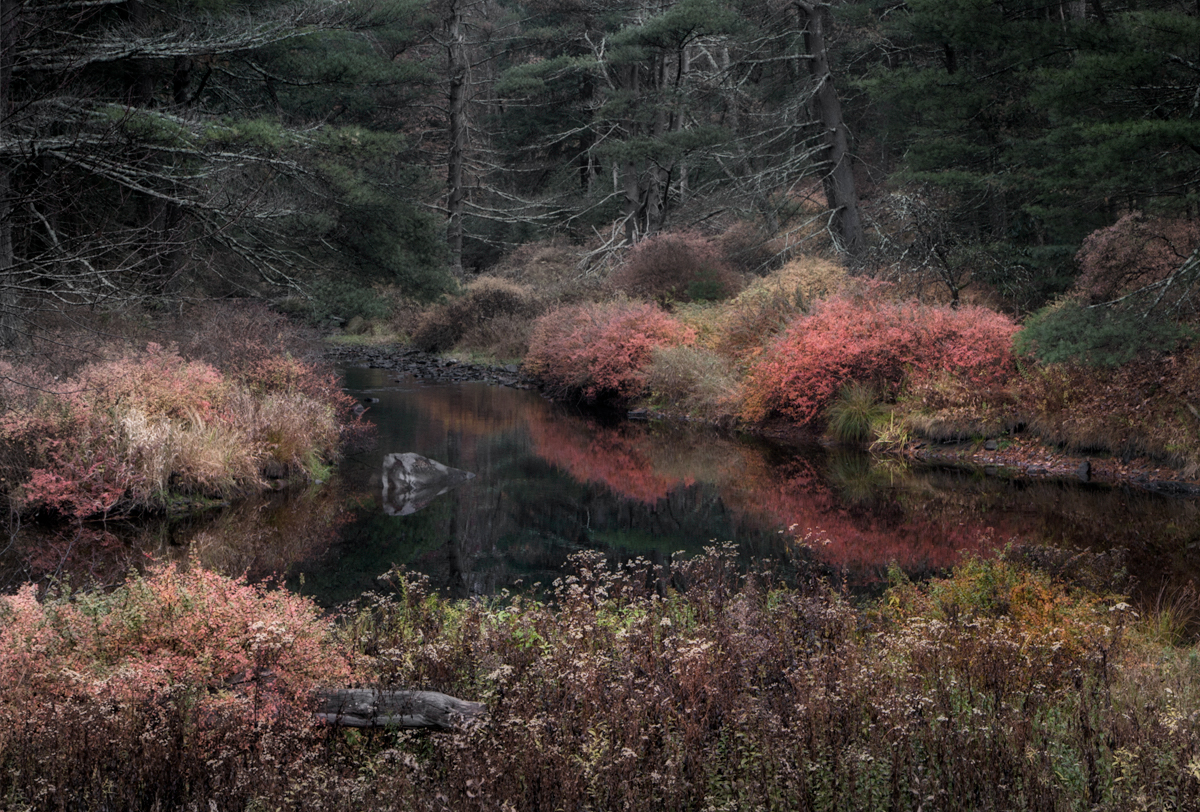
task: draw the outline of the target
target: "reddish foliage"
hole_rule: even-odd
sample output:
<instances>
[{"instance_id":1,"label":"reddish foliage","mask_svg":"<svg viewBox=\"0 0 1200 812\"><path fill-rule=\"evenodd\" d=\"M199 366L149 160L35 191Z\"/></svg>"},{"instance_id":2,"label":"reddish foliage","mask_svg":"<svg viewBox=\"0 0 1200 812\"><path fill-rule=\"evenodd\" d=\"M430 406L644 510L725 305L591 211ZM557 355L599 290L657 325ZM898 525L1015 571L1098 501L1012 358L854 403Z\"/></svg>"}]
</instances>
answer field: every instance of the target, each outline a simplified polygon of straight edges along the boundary
<instances>
[{"instance_id":1,"label":"reddish foliage","mask_svg":"<svg viewBox=\"0 0 1200 812\"><path fill-rule=\"evenodd\" d=\"M73 583L108 585L121 583L140 564L145 564L150 558L151 553L138 543L118 536L106 522L98 525L79 523L73 526L48 527L43 525L23 528L15 550L31 580L49 576L68 579Z\"/></svg>"},{"instance_id":2,"label":"reddish foliage","mask_svg":"<svg viewBox=\"0 0 1200 812\"><path fill-rule=\"evenodd\" d=\"M79 373L77 378L90 404L103 410L118 406L136 408L149 415L196 420L209 420L220 410L228 396L228 384L221 372L206 362L185 360L173 349L166 349L155 343L149 343L144 352L128 354L116 359L87 365Z\"/></svg>"},{"instance_id":3,"label":"reddish foliage","mask_svg":"<svg viewBox=\"0 0 1200 812\"><path fill-rule=\"evenodd\" d=\"M1177 218L1149 217L1139 212L1133 212L1121 218L1112 226L1095 231L1086 238L1076 256L1081 272L1074 289L1093 303L1108 301L1138 288L1163 279L1180 267L1187 258L1200 244L1200 221Z\"/></svg>"},{"instance_id":4,"label":"reddish foliage","mask_svg":"<svg viewBox=\"0 0 1200 812\"><path fill-rule=\"evenodd\" d=\"M883 300L877 287L868 287L861 295L842 294L820 302L811 314L798 318L780 335L750 371L744 417L757 420L778 413L804 424L816 420L844 383L852 381L870 383L888 395L894 395L908 376L922 376L945 369L979 384L993 383L1010 374L1014 367L1011 346L1016 327L1008 317L983 308L968 306L957 309Z\"/></svg>"},{"instance_id":5,"label":"reddish foliage","mask_svg":"<svg viewBox=\"0 0 1200 812\"><path fill-rule=\"evenodd\" d=\"M94 445L89 459L82 460L60 455L52 451L48 456L53 468L33 468L23 490L27 502L41 505L64 515L71 515L80 518L109 513L142 478L139 473L127 460L113 456L111 449Z\"/></svg>"},{"instance_id":6,"label":"reddish foliage","mask_svg":"<svg viewBox=\"0 0 1200 812\"><path fill-rule=\"evenodd\" d=\"M321 363L319 344L311 332L257 302L225 303L221 304L209 302L186 316L191 329L183 332L179 339L182 354L189 359L200 359L214 366L233 383L240 384L257 396L268 394L301 394L319 401L335 404L345 422L352 420L350 413L355 401L343 392L336 375Z\"/></svg>"},{"instance_id":7,"label":"reddish foliage","mask_svg":"<svg viewBox=\"0 0 1200 812\"><path fill-rule=\"evenodd\" d=\"M9 790L4 797L38 798L29 808L186 808L180 797L221 798L220 808L242 808L281 775L308 766L319 735L311 712L314 688L347 684L352 674L346 649L333 638L331 625L310 601L284 591L255 586L194 567L186 571L171 566L146 576L134 576L113 592L52 593L40 601L32 584L0 600L0 748L9 766L7 787L20 786L22 773L50 789L38 797L22 788Z\"/></svg>"},{"instance_id":8,"label":"reddish foliage","mask_svg":"<svg viewBox=\"0 0 1200 812\"><path fill-rule=\"evenodd\" d=\"M564 397L579 394L590 401L612 398L625 399L636 397L644 391L646 382L643 370L650 361L655 348L691 343L695 338L695 331L683 325L653 305L618 302L607 304L592 304L557 309L540 318L535 324L525 362L526 370L541 377L551 396Z\"/></svg>"},{"instance_id":9,"label":"reddish foliage","mask_svg":"<svg viewBox=\"0 0 1200 812\"><path fill-rule=\"evenodd\" d=\"M994 526L995 518L985 525L972 510L946 511L925 505L917 514L877 504L863 510L837 492L811 462L799 459L782 468L738 464L735 477L712 470L721 499L742 526L762 528L788 527L799 543L810 548L817 559L856 583L870 583L885 579L888 567L894 563L910 574L946 569L959 562L964 554L990 554L1014 528ZM580 482L596 483L625 498L652 506L679 490L695 485L695 481L664 470L655 461L677 456L658 446L668 441L630 426L615 429L588 424L586 441L575 435L580 429L574 422L535 420L529 424L535 452Z\"/></svg>"},{"instance_id":10,"label":"reddish foliage","mask_svg":"<svg viewBox=\"0 0 1200 812\"><path fill-rule=\"evenodd\" d=\"M38 602L34 585L25 586L14 596L0 598L0 680L6 687L3 705L37 697L42 701L94 697L120 701L166 695L182 685L192 693L199 713L240 699L215 691L247 675L271 671L273 678L256 699L259 709L304 701L316 686L346 681L351 673L345 655L330 641L330 625L311 601L282 590L270 590L194 567L187 571L171 565L144 577L136 577L110 595L91 594Z\"/></svg>"},{"instance_id":11,"label":"reddish foliage","mask_svg":"<svg viewBox=\"0 0 1200 812\"><path fill-rule=\"evenodd\" d=\"M585 426L589 438L583 442L577 435L578 423L535 419L530 421L529 428L535 453L552 464L566 471L577 481L602 484L615 493L652 506L676 489L692 485L693 481L657 472L641 444L647 439L641 432L606 428L590 423Z\"/></svg>"},{"instance_id":12,"label":"reddish foliage","mask_svg":"<svg viewBox=\"0 0 1200 812\"><path fill-rule=\"evenodd\" d=\"M761 485L752 492L753 508L772 516L781 524L789 528L799 544L809 547L820 560L854 581L869 583L884 579L889 566L896 565L909 574L948 569L969 554L991 554L999 546L994 529L970 515L937 516L933 514L914 515L898 510L891 513L877 505L868 510L858 510L837 495L808 463L796 463L792 470Z\"/></svg>"},{"instance_id":13,"label":"reddish foliage","mask_svg":"<svg viewBox=\"0 0 1200 812\"><path fill-rule=\"evenodd\" d=\"M662 301L689 301L693 299L723 299L735 293L740 286L740 279L730 268L717 244L696 232L663 233L646 239L637 244L611 278L610 283L614 288L631 296Z\"/></svg>"}]
</instances>

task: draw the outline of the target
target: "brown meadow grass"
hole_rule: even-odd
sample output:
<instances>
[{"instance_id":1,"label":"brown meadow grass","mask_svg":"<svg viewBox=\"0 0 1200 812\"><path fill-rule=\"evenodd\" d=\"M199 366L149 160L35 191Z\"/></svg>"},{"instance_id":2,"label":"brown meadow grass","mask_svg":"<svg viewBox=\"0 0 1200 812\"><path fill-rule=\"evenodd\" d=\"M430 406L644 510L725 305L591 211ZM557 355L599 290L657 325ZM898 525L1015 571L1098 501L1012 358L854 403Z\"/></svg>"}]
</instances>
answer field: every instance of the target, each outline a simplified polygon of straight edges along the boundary
<instances>
[{"instance_id":1,"label":"brown meadow grass","mask_svg":"<svg viewBox=\"0 0 1200 812\"><path fill-rule=\"evenodd\" d=\"M150 574L109 597L59 593L36 605L29 594L0 600L7 624L0 664L21 689L1 698L0 797L7 809L309 809L493 810L498 809L1060 810L1195 809L1200 803L1200 661L1193 638L1164 645L1120 596L1092 593L1005 559L967 561L947 577L914 585L898 574L883 597L860 606L812 573L787 583L768 572L744 572L727 547L659 566L639 559L617 566L586 552L543 598L507 595L452 603L430 592L421 579L400 572L341 616L330 637L301 599L276 596L196 571ZM338 731L301 720L303 685L352 673L367 685L429 688L487 703L487 718L461 733ZM188 658L208 640L229 643L210 666ZM216 595L228 595L202 635L195 631ZM274 682L253 670L260 661L271 665ZM226 675L250 667L250 683Z\"/></svg>"},{"instance_id":2,"label":"brown meadow grass","mask_svg":"<svg viewBox=\"0 0 1200 812\"><path fill-rule=\"evenodd\" d=\"M184 326L174 324L159 333L178 337L179 343L132 343L116 336L97 343L94 331L84 330L78 346L68 341L61 327L52 332L53 341L71 352L0 362L0 487L13 510L26 514L43 511L80 519L164 507L177 495L225 498L262 489L268 478L324 479L328 464L339 455L346 427L353 423L349 402L332 373L306 354L304 333L262 307L212 305Z\"/></svg>"}]
</instances>

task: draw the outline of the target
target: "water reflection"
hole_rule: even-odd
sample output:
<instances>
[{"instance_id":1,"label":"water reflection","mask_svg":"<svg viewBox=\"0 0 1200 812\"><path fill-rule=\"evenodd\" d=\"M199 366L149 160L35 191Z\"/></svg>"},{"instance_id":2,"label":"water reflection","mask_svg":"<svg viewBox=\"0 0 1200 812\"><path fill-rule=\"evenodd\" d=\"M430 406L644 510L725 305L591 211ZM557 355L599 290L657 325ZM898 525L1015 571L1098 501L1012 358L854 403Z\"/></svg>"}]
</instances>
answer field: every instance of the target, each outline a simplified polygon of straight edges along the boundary
<instances>
[{"instance_id":1,"label":"water reflection","mask_svg":"<svg viewBox=\"0 0 1200 812\"><path fill-rule=\"evenodd\" d=\"M29 524L11 530L7 548L0 556L0 589L10 591L23 581L44 581L65 576L78 585L118 583L132 568L138 570L155 561L180 561L192 558L206 567L233 575L245 574L256 579L286 572L300 562L321 559L338 540L341 527L353 517L344 488L313 486L244 499L237 504L186 517L104 521L54 527Z\"/></svg>"},{"instance_id":2,"label":"water reflection","mask_svg":"<svg viewBox=\"0 0 1200 812\"><path fill-rule=\"evenodd\" d=\"M109 525L16 535L5 556L9 579L72 573L77 578L114 579L149 560L191 556L226 573L283 574L291 585L331 606L376 588L376 578L396 564L427 573L436 587L457 596L520 588L557 577L570 553L585 548L664 561L678 550L691 554L716 541L734 541L747 559L812 557L850 587L878 583L892 562L917 575L951 566L966 553L988 553L1010 541L1074 548L1127 550L1129 566L1149 590L1193 578L1200 548L1200 502L1070 483L1016 482L959 469L913 469L858 453L812 448L802 452L703 428L602 420L547 402L534 393L484 385L424 385L378 369L345 371L346 386L357 396L374 399L367 416L378 426L378 446L349 458L329 485L250 501L186 521ZM446 492L409 501L395 494L420 490L398 470L415 459L408 452L475 475Z\"/></svg>"},{"instance_id":3,"label":"water reflection","mask_svg":"<svg viewBox=\"0 0 1200 812\"><path fill-rule=\"evenodd\" d=\"M384 459L381 472L382 486L381 500L384 512L391 516L407 516L426 506L438 497L474 477L473 473L449 467L417 454L408 452L388 454Z\"/></svg>"}]
</instances>

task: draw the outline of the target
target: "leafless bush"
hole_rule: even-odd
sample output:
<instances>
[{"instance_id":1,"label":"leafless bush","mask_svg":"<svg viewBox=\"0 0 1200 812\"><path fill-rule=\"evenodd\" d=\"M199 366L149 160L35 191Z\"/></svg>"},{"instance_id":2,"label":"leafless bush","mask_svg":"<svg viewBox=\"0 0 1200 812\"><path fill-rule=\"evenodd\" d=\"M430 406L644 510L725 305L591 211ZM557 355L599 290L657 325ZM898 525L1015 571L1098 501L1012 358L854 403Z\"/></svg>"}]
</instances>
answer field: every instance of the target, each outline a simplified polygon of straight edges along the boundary
<instances>
[{"instance_id":1,"label":"leafless bush","mask_svg":"<svg viewBox=\"0 0 1200 812\"><path fill-rule=\"evenodd\" d=\"M507 255L503 261L491 270L491 274L538 291L540 297L550 305L563 305L595 300L604 293L602 280L598 274L584 267L586 251L559 238L544 241L523 244Z\"/></svg>"},{"instance_id":2,"label":"leafless bush","mask_svg":"<svg viewBox=\"0 0 1200 812\"><path fill-rule=\"evenodd\" d=\"M635 298L651 299L663 302L681 302L725 299L741 288L741 280L728 264L717 243L696 232L662 233L646 239L636 245L608 281L613 288Z\"/></svg>"},{"instance_id":3,"label":"leafless bush","mask_svg":"<svg viewBox=\"0 0 1200 812\"><path fill-rule=\"evenodd\" d=\"M430 309L424 313L411 339L412 345L426 352L445 352L462 343L469 343L469 349L488 350L491 346L481 343L496 335L491 323L498 319L531 321L544 310L541 301L529 288L504 279L492 277L481 277L470 284L462 294ZM513 345L506 343L505 349L511 349ZM518 340L517 348L524 342Z\"/></svg>"}]
</instances>

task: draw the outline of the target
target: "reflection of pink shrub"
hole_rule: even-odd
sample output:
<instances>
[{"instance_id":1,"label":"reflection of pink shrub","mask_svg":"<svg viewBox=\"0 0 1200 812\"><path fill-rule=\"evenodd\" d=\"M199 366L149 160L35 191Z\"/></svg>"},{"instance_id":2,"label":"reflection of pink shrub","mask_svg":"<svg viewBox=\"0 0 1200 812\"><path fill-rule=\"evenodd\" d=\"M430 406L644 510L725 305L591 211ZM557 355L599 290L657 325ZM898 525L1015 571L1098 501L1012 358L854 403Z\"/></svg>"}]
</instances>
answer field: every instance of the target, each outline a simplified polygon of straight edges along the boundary
<instances>
[{"instance_id":1,"label":"reflection of pink shrub","mask_svg":"<svg viewBox=\"0 0 1200 812\"><path fill-rule=\"evenodd\" d=\"M884 510L857 510L830 486L821 473L809 462L798 459L786 468L773 470L768 481L758 480L745 490L743 502L728 496L726 501L754 514L767 516L788 529L799 544L810 548L818 560L836 569L853 582L870 583L884 579L889 566L895 564L909 574L946 569L958 563L966 554L991 555L999 544L1001 528L990 527L967 512L942 515L935 511L918 515L902 511L890 516Z\"/></svg>"},{"instance_id":2,"label":"reflection of pink shrub","mask_svg":"<svg viewBox=\"0 0 1200 812\"><path fill-rule=\"evenodd\" d=\"M979 307L928 306L913 302L891 302L879 296L876 289L861 295L840 295L819 303L811 314L795 319L751 369L748 382L745 417L758 420L777 413L802 423L814 421L845 383L855 381L873 384L885 393L894 394L908 376L922 376L947 369L980 385L1000 381L1013 370L1012 339L1017 327L1004 315Z\"/></svg>"},{"instance_id":3,"label":"reflection of pink shrub","mask_svg":"<svg viewBox=\"0 0 1200 812\"><path fill-rule=\"evenodd\" d=\"M693 481L657 472L641 444L648 439L635 431L631 437L619 430L590 424L586 428L589 438L585 443L575 423L566 421L532 420L529 427L536 454L552 464L563 469L578 481L602 484L617 494L650 505L668 496L673 490L690 485Z\"/></svg>"},{"instance_id":4,"label":"reflection of pink shrub","mask_svg":"<svg viewBox=\"0 0 1200 812\"><path fill-rule=\"evenodd\" d=\"M551 395L558 397L580 395L590 401L612 398L629 399L642 393L646 385L644 369L650 362L654 348L680 345L694 341L695 333L653 305L617 302L608 304L592 304L558 309L540 318L535 324L525 362L526 370L540 377Z\"/></svg>"}]
</instances>

